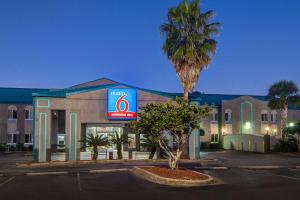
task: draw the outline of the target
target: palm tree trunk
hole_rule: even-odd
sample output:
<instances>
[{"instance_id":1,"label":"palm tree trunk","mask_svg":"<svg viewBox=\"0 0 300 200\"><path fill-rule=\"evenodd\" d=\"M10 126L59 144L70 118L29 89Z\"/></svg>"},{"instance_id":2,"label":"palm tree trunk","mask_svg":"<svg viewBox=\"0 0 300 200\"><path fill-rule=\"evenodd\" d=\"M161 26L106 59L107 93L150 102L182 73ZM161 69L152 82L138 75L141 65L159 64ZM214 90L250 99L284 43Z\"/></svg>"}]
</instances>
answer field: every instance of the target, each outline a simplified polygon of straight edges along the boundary
<instances>
[{"instance_id":1,"label":"palm tree trunk","mask_svg":"<svg viewBox=\"0 0 300 200\"><path fill-rule=\"evenodd\" d=\"M281 136L283 140L285 138L284 129L286 128L288 115L288 105L285 105L283 109L281 111Z\"/></svg>"},{"instance_id":2,"label":"palm tree trunk","mask_svg":"<svg viewBox=\"0 0 300 200\"><path fill-rule=\"evenodd\" d=\"M117 144L117 149L118 159L123 159L122 152L122 144Z\"/></svg>"},{"instance_id":3,"label":"palm tree trunk","mask_svg":"<svg viewBox=\"0 0 300 200\"><path fill-rule=\"evenodd\" d=\"M187 100L188 100L188 98L189 90L186 88L188 87L184 88L184 99Z\"/></svg>"},{"instance_id":4,"label":"palm tree trunk","mask_svg":"<svg viewBox=\"0 0 300 200\"><path fill-rule=\"evenodd\" d=\"M96 160L97 160L98 156L98 149L99 148L95 147L93 149L93 158L91 159Z\"/></svg>"}]
</instances>

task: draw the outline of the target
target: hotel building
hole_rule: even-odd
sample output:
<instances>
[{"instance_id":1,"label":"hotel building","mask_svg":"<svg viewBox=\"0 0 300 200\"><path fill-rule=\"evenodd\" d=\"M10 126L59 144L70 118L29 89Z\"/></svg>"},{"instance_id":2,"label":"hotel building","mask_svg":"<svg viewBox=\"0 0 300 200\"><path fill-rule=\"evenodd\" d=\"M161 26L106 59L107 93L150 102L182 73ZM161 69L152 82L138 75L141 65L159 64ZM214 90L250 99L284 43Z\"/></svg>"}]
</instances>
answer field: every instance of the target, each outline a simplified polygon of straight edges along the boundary
<instances>
[{"instance_id":1,"label":"hotel building","mask_svg":"<svg viewBox=\"0 0 300 200\"><path fill-rule=\"evenodd\" d=\"M137 159L143 154L144 150L140 145L140 139L144 136L134 134L124 125L137 118L138 108L149 103L163 103L178 96L183 96L179 93L170 93L145 89L121 83L105 78L96 80L62 89L34 89L12 88L0 88L0 145L10 148L23 149L33 147L33 159L40 162L55 160L84 160L90 158L89 148L85 146L84 139L88 134L103 134L108 137L112 134L128 134L133 141L123 147L124 157ZM280 128L280 114L278 110L272 110L267 106L268 101L266 96L257 96L205 94L195 92L190 94L189 99L191 104L202 105L207 104L212 107L211 115L200 124L205 131L205 136L200 136L198 129L192 133L189 139L189 155L191 159L199 158L200 148L220 148L262 152L266 150L265 135L269 136L270 148L276 141ZM290 108L288 118L290 122L300 121L300 108ZM108 152L115 152L111 155L116 158L115 146L100 149L99 159L108 158ZM170 146L172 146L172 137L168 135Z\"/></svg>"}]
</instances>

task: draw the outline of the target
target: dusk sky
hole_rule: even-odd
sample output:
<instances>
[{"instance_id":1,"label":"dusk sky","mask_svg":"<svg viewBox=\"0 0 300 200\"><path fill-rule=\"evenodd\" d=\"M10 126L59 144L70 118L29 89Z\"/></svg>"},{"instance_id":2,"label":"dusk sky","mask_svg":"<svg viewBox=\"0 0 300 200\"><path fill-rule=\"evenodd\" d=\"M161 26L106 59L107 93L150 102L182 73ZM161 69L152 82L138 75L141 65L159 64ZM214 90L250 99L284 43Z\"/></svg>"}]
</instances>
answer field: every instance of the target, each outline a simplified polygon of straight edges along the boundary
<instances>
[{"instance_id":1,"label":"dusk sky","mask_svg":"<svg viewBox=\"0 0 300 200\"><path fill-rule=\"evenodd\" d=\"M0 0L0 66L1 72L0 87L61 88L103 77L140 87L171 92L183 92L180 83L171 64L161 50L164 38L160 33L159 27L166 19L168 8L175 6L181 1L177 0L69 0L35 0ZM284 79L293 80L300 85L300 64L300 1L294 0L202 0L202 11L215 10L216 14L215 20L222 23L221 34L216 38L219 42L217 52L209 69L202 72L198 83L195 89L207 93L236 94L266 94L269 85L275 81Z\"/></svg>"}]
</instances>

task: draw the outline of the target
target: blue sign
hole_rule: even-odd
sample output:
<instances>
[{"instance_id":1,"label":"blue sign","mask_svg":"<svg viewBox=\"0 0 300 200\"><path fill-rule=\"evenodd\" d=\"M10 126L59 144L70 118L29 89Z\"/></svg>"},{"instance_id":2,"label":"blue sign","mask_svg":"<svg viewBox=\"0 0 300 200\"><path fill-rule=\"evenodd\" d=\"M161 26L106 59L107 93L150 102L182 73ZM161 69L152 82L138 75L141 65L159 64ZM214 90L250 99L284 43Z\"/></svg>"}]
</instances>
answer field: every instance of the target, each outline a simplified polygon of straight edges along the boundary
<instances>
[{"instance_id":1,"label":"blue sign","mask_svg":"<svg viewBox=\"0 0 300 200\"><path fill-rule=\"evenodd\" d=\"M108 106L107 115L108 119L113 120L136 120L137 118L137 94L136 90L132 89L116 88L112 88L114 89L108 89L108 94L107 92L108 100Z\"/></svg>"}]
</instances>

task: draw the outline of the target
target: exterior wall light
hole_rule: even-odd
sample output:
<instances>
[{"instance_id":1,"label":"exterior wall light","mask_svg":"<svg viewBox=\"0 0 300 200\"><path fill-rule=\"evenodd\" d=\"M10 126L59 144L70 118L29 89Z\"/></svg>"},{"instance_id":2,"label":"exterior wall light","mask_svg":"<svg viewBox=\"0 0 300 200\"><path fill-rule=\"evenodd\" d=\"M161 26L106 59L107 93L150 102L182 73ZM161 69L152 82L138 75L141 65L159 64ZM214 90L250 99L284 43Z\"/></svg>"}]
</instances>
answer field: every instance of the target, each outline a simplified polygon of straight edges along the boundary
<instances>
[{"instance_id":1,"label":"exterior wall light","mask_svg":"<svg viewBox=\"0 0 300 200\"><path fill-rule=\"evenodd\" d=\"M289 125L289 127L294 127L295 124L292 122L290 122Z\"/></svg>"},{"instance_id":2,"label":"exterior wall light","mask_svg":"<svg viewBox=\"0 0 300 200\"><path fill-rule=\"evenodd\" d=\"M224 127L222 130L222 134L225 135L227 131Z\"/></svg>"},{"instance_id":3,"label":"exterior wall light","mask_svg":"<svg viewBox=\"0 0 300 200\"><path fill-rule=\"evenodd\" d=\"M269 132L270 128L268 127L265 128L268 136Z\"/></svg>"},{"instance_id":4,"label":"exterior wall light","mask_svg":"<svg viewBox=\"0 0 300 200\"><path fill-rule=\"evenodd\" d=\"M246 122L245 125L245 129L250 129L251 127L251 123L250 122Z\"/></svg>"}]
</instances>

